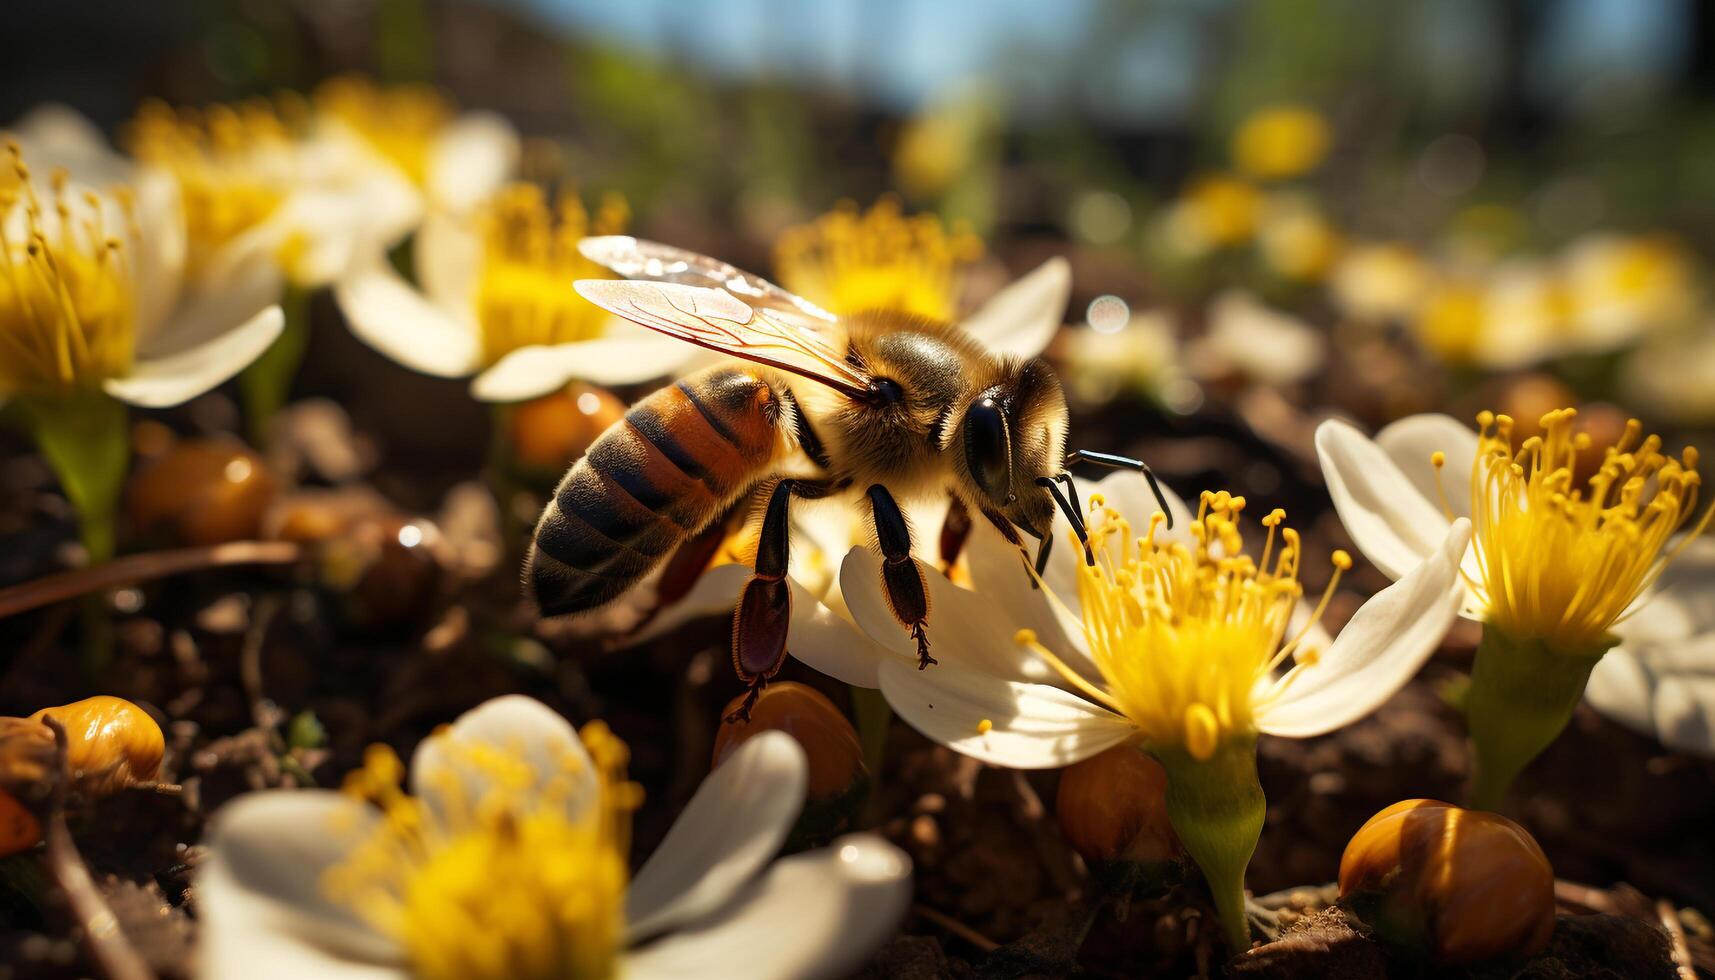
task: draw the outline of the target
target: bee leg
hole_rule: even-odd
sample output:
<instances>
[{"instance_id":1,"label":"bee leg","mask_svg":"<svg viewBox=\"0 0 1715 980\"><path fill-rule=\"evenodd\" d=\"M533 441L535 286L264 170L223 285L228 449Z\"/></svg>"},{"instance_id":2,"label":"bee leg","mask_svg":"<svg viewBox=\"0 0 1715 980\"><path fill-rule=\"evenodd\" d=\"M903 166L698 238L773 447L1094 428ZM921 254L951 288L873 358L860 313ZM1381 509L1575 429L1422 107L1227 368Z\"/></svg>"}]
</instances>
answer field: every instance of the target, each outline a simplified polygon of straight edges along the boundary
<instances>
[{"instance_id":1,"label":"bee leg","mask_svg":"<svg viewBox=\"0 0 1715 980\"><path fill-rule=\"evenodd\" d=\"M920 670L938 661L930 655L926 624L929 606L926 584L921 570L913 558L910 527L894 499L884 486L876 484L869 487L868 492L878 543L883 554L883 585L890 607L896 619L908 629L916 643Z\"/></svg>"},{"instance_id":2,"label":"bee leg","mask_svg":"<svg viewBox=\"0 0 1715 980\"><path fill-rule=\"evenodd\" d=\"M762 689L784 664L793 599L787 577L790 540L786 505L793 494L808 498L824 496L828 488L817 482L782 479L771 491L760 534L753 575L742 591L734 613L732 636L732 661L738 677L751 685L744 703L725 720L731 721L748 719L750 710Z\"/></svg>"},{"instance_id":3,"label":"bee leg","mask_svg":"<svg viewBox=\"0 0 1715 980\"><path fill-rule=\"evenodd\" d=\"M951 494L948 512L943 523L939 539L939 556L941 568L944 573L949 572L958 559L973 527L970 513L962 498L956 494Z\"/></svg>"}]
</instances>

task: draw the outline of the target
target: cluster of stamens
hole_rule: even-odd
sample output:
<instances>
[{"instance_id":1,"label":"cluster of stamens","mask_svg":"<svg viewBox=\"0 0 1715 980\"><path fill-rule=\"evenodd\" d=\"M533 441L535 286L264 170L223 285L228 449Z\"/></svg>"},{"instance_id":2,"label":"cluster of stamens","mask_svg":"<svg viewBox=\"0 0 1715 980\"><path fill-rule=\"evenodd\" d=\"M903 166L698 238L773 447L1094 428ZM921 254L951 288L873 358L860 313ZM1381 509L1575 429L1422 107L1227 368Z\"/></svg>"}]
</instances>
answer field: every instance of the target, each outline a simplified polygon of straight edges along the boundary
<instances>
[{"instance_id":1,"label":"cluster of stamens","mask_svg":"<svg viewBox=\"0 0 1715 980\"><path fill-rule=\"evenodd\" d=\"M414 976L425 978L574 978L580 980L614 975L623 939L630 815L641 801L641 787L624 780L629 751L602 723L591 723L580 734L594 766L569 755L555 772L542 774L523 745L514 750L437 735L446 758L431 787L433 802L402 792L400 759L386 746L371 746L363 768L349 776L344 790L377 807L381 819L341 863L325 873L321 885L330 898L350 907L375 929L401 943Z\"/></svg>"},{"instance_id":2,"label":"cluster of stamens","mask_svg":"<svg viewBox=\"0 0 1715 980\"><path fill-rule=\"evenodd\" d=\"M787 230L777 242L775 263L783 286L842 316L874 309L901 312L942 320L956 318L965 268L982 255L981 239L964 229L948 229L933 215L904 216L897 199L883 198L864 213L848 201L809 224Z\"/></svg>"},{"instance_id":3,"label":"cluster of stamens","mask_svg":"<svg viewBox=\"0 0 1715 980\"><path fill-rule=\"evenodd\" d=\"M341 76L323 83L314 93L316 111L345 124L377 153L395 165L420 187L427 184L435 142L454 118L454 108L441 93L427 86L397 86L382 88L359 76Z\"/></svg>"},{"instance_id":4,"label":"cluster of stamens","mask_svg":"<svg viewBox=\"0 0 1715 980\"><path fill-rule=\"evenodd\" d=\"M45 202L38 197L20 149L14 142L6 147L8 179L0 182L0 354L0 396L13 393L62 395L127 372L134 352L136 304L127 252L135 233L129 191L116 190L117 220L107 212L115 206L89 191L75 197L63 170L51 175L51 197Z\"/></svg>"},{"instance_id":5,"label":"cluster of stamens","mask_svg":"<svg viewBox=\"0 0 1715 980\"><path fill-rule=\"evenodd\" d=\"M1479 415L1479 445L1471 476L1474 540L1479 579L1469 583L1486 600L1488 621L1508 636L1540 639L1556 650L1584 653L1607 648L1609 633L1685 544L1669 547L1669 539L1695 512L1700 482L1695 449L1687 447L1678 460L1663 454L1659 436L1643 436L1641 423L1632 419L1616 444L1605 449L1600 465L1585 480L1578 480L1578 460L1593 448L1589 434L1575 431L1576 410L1564 408L1541 417L1542 432L1513 447L1513 419L1488 412ZM1714 509L1697 521L1685 538L1686 543L1708 526ZM1439 473L1446 457L1438 452L1431 458Z\"/></svg>"},{"instance_id":6,"label":"cluster of stamens","mask_svg":"<svg viewBox=\"0 0 1715 980\"><path fill-rule=\"evenodd\" d=\"M1155 511L1143 536L1134 536L1131 523L1097 496L1091 498L1087 532L1096 561L1079 569L1078 584L1085 637L1102 685L1086 679L1041 645L1029 629L1017 637L1055 668L1073 688L1126 717L1151 741L1184 747L1196 760L1208 759L1228 736L1254 732L1255 710L1282 691L1302 670L1314 664L1320 652L1303 643L1351 561L1344 551L1333 552L1334 575L1309 621L1289 640L1288 626L1303 591L1299 578L1301 543L1297 531L1282 526L1285 512L1276 509L1261 520L1268 533L1260 559L1244 554L1241 521L1245 498L1205 491L1188 542L1157 540L1166 515ZM1291 658L1296 663L1276 679L1274 672ZM1273 680L1259 695L1260 683Z\"/></svg>"},{"instance_id":7,"label":"cluster of stamens","mask_svg":"<svg viewBox=\"0 0 1715 980\"><path fill-rule=\"evenodd\" d=\"M188 270L193 276L208 267L211 257L223 246L267 220L280 207L296 174L293 146L306 132L309 117L301 99L285 94L277 100L253 100L238 104L176 109L162 102L146 102L126 129L126 141L132 154L143 163L169 171L177 185L186 224Z\"/></svg>"},{"instance_id":8,"label":"cluster of stamens","mask_svg":"<svg viewBox=\"0 0 1715 980\"><path fill-rule=\"evenodd\" d=\"M630 217L625 201L614 194L604 197L593 216L575 194L563 193L552 210L542 190L533 185L515 184L502 189L477 218L484 243L481 274L476 291L476 314L481 327L485 362L490 363L523 346L560 344L599 337L609 315L578 295L570 286L575 280L608 277L609 272L580 255L576 244L585 236L622 233Z\"/></svg>"}]
</instances>

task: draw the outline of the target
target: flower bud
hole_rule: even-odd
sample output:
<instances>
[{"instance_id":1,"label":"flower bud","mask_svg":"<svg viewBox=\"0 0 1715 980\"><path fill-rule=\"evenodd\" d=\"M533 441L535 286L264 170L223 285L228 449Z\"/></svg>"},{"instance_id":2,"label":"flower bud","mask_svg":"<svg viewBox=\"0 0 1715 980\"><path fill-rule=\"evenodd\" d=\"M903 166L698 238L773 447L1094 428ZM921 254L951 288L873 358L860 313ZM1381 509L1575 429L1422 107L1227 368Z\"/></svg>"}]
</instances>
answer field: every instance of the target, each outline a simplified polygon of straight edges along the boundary
<instances>
[{"instance_id":1,"label":"flower bud","mask_svg":"<svg viewBox=\"0 0 1715 980\"><path fill-rule=\"evenodd\" d=\"M112 696L97 696L66 705L41 709L30 716L30 720L39 723L50 716L66 729L66 765L74 788L88 796L104 796L138 783L152 783L157 779L165 748L163 732L150 714L131 702Z\"/></svg>"},{"instance_id":2,"label":"flower bud","mask_svg":"<svg viewBox=\"0 0 1715 980\"><path fill-rule=\"evenodd\" d=\"M1165 799L1167 776L1161 764L1135 747L1122 744L1069 767L1062 772L1056 799L1056 814L1064 838L1095 869L1115 861L1130 864L1158 864L1178 859L1182 849L1169 820Z\"/></svg>"},{"instance_id":3,"label":"flower bud","mask_svg":"<svg viewBox=\"0 0 1715 980\"><path fill-rule=\"evenodd\" d=\"M852 724L827 697L809 686L785 680L766 686L752 707L749 719L721 723L715 737L711 768L718 767L745 741L765 731L780 730L792 736L804 750L809 768L805 809L789 840L789 848L822 844L848 829L869 790L869 779L860 741ZM729 702L721 716L730 718L742 704L745 694Z\"/></svg>"},{"instance_id":4,"label":"flower bud","mask_svg":"<svg viewBox=\"0 0 1715 980\"><path fill-rule=\"evenodd\" d=\"M1389 943L1425 951L1443 964L1469 963L1504 955L1527 957L1545 948L1555 927L1552 866L1534 839L1521 826L1493 812L1463 809L1440 801L1420 799L1399 802L1376 814L1351 838L1342 858L1338 880L1342 901Z\"/></svg>"},{"instance_id":5,"label":"flower bud","mask_svg":"<svg viewBox=\"0 0 1715 980\"><path fill-rule=\"evenodd\" d=\"M161 539L177 544L199 546L256 538L264 512L276 492L277 483L260 456L232 439L189 439L177 441L141 465L130 481L126 493L127 513L135 531L144 538Z\"/></svg>"},{"instance_id":6,"label":"flower bud","mask_svg":"<svg viewBox=\"0 0 1715 980\"><path fill-rule=\"evenodd\" d=\"M514 462L524 471L556 478L585 452L593 441L625 414L626 404L605 390L581 383L574 383L561 391L519 404L511 408L507 426Z\"/></svg>"}]
</instances>

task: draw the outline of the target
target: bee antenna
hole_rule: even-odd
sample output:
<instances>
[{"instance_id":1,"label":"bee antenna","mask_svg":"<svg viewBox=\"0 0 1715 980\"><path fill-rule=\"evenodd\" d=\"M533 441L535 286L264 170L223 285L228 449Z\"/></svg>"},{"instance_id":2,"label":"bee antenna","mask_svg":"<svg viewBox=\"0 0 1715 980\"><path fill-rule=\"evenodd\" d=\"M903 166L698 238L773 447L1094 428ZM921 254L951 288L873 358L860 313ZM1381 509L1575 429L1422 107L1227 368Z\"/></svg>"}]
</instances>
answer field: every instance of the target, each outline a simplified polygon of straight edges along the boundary
<instances>
[{"instance_id":1,"label":"bee antenna","mask_svg":"<svg viewBox=\"0 0 1715 980\"><path fill-rule=\"evenodd\" d=\"M1129 457L1086 450L1074 450L1066 455L1064 465L1068 467L1080 462L1090 463L1117 469L1129 469L1143 473L1164 515L1167 529L1172 529L1174 525L1173 511L1152 469L1142 460Z\"/></svg>"},{"instance_id":2,"label":"bee antenna","mask_svg":"<svg viewBox=\"0 0 1715 980\"><path fill-rule=\"evenodd\" d=\"M1048 491L1071 524L1076 535L1084 548L1086 563L1091 566L1095 565L1093 553L1090 546L1086 527L1078 510L1061 491L1056 478L1046 477L1039 477L1034 482Z\"/></svg>"}]
</instances>

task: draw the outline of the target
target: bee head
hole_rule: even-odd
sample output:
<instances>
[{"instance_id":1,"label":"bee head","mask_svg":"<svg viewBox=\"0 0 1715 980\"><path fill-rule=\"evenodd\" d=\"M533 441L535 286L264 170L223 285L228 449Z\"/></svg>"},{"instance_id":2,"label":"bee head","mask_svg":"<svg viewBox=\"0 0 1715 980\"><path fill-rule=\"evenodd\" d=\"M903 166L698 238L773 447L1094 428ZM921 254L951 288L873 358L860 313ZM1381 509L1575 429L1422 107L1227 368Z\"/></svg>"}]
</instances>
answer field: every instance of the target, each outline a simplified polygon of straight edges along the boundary
<instances>
[{"instance_id":1,"label":"bee head","mask_svg":"<svg viewBox=\"0 0 1715 980\"><path fill-rule=\"evenodd\" d=\"M1067 425L1067 405L1057 377L1043 359L1006 363L999 381L981 390L967 406L955 436L960 445L956 464L984 504L1037 538L1048 532L1052 525L1055 504L1052 497L1036 481L1060 473Z\"/></svg>"}]
</instances>

